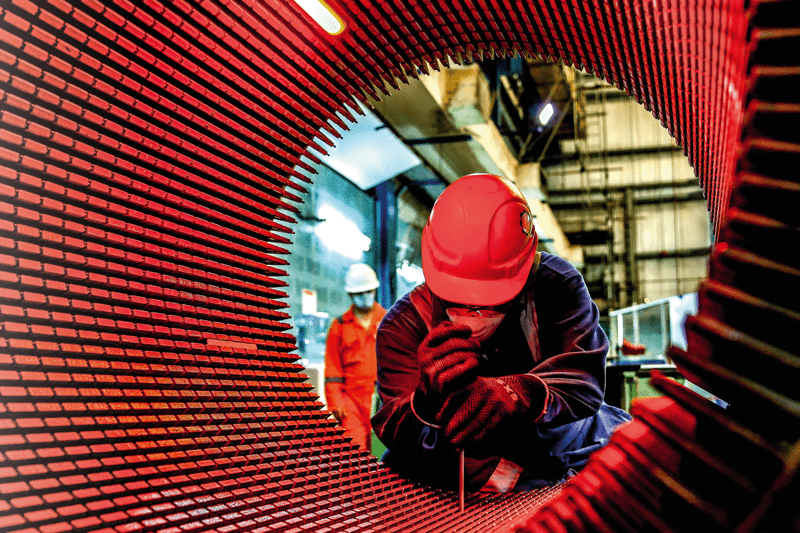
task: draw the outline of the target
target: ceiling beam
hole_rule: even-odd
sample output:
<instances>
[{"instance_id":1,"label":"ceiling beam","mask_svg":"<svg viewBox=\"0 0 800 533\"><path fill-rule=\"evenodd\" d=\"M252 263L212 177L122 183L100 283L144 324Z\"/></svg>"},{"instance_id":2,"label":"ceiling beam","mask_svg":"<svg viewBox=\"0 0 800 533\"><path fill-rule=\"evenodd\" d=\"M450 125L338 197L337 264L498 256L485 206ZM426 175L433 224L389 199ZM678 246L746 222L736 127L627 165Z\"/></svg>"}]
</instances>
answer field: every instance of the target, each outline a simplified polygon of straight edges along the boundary
<instances>
[{"instance_id":1,"label":"ceiling beam","mask_svg":"<svg viewBox=\"0 0 800 533\"><path fill-rule=\"evenodd\" d=\"M665 251L639 252L635 254L635 260L646 260L667 259L697 257L705 257L711 254L711 247L702 247L698 248L689 248ZM608 254L604 252L597 255L591 253L591 250L584 249L584 260L585 264L603 264L608 258ZM615 253L615 258L617 262L623 262L623 255L619 253Z\"/></svg>"},{"instance_id":2,"label":"ceiling beam","mask_svg":"<svg viewBox=\"0 0 800 533\"><path fill-rule=\"evenodd\" d=\"M579 88L579 91L589 99L594 100L616 101L621 100L631 100L635 101L632 97L623 91L615 89L583 89Z\"/></svg>"},{"instance_id":3,"label":"ceiling beam","mask_svg":"<svg viewBox=\"0 0 800 533\"><path fill-rule=\"evenodd\" d=\"M426 144L441 144L472 141L473 139L472 135L466 134L464 135L454 135L430 137L426 138L410 139L401 138L402 142L410 146Z\"/></svg>"},{"instance_id":4,"label":"ceiling beam","mask_svg":"<svg viewBox=\"0 0 800 533\"><path fill-rule=\"evenodd\" d=\"M645 190L668 189L687 187L693 186L700 187L698 178L692 178L674 182L661 182L621 185L604 187L596 187L585 189L578 188L570 189L548 189L547 194L551 197L557 196L580 195L590 193L621 192L629 188L635 190Z\"/></svg>"},{"instance_id":5,"label":"ceiling beam","mask_svg":"<svg viewBox=\"0 0 800 533\"><path fill-rule=\"evenodd\" d=\"M680 147L673 145L658 146L633 148L617 150L598 151L579 153L581 152L570 152L544 158L540 163L545 166L554 165L570 161L578 161L582 159L623 158L633 157L645 155L666 154L671 154L675 152L683 152Z\"/></svg>"},{"instance_id":6,"label":"ceiling beam","mask_svg":"<svg viewBox=\"0 0 800 533\"><path fill-rule=\"evenodd\" d=\"M710 256L711 251L711 247L701 247L699 248L679 249L670 251L648 252L640 252L636 254L636 260L642 260L664 259L677 258L700 257Z\"/></svg>"},{"instance_id":7,"label":"ceiling beam","mask_svg":"<svg viewBox=\"0 0 800 533\"><path fill-rule=\"evenodd\" d=\"M677 195L657 197L633 198L634 205L656 204L671 203L693 201L706 201L702 190ZM548 204L552 210L576 210L599 209L606 210L607 206L604 200L598 198L598 202L576 201L556 202L548 201ZM615 203L620 203L623 199L617 198Z\"/></svg>"}]
</instances>

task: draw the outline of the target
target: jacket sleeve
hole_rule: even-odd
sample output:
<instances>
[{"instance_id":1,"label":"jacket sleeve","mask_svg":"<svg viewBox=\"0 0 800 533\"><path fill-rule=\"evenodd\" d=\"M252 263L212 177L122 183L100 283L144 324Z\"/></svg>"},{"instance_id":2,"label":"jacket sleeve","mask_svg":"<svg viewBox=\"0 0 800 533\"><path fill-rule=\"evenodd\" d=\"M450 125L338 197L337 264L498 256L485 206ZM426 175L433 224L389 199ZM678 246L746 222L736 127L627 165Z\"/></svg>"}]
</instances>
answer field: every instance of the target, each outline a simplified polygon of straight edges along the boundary
<instances>
[{"instance_id":1,"label":"jacket sleeve","mask_svg":"<svg viewBox=\"0 0 800 533\"><path fill-rule=\"evenodd\" d=\"M598 411L604 399L606 357L608 350L608 339L599 325L599 313L580 274L574 270L566 276L556 276L537 287L537 311L540 346L543 359L529 372L543 381L547 388L545 407L537 416L536 422L551 425L561 424L588 417Z\"/></svg>"},{"instance_id":2,"label":"jacket sleeve","mask_svg":"<svg viewBox=\"0 0 800 533\"><path fill-rule=\"evenodd\" d=\"M325 382L325 391L327 406L330 411L343 407L343 397L345 384L341 346L342 346L342 327L339 320L334 320L329 329L326 341L325 362L324 372Z\"/></svg>"},{"instance_id":3,"label":"jacket sleeve","mask_svg":"<svg viewBox=\"0 0 800 533\"><path fill-rule=\"evenodd\" d=\"M434 484L432 480L441 479L443 465L454 471L452 464L456 457L455 451L444 438L440 431L422 423L412 412L410 402L419 380L419 368L417 362L416 350L428 330L407 297L398 301L387 314L378 329L376 343L378 367L378 390L382 405L371 421L377 436L389 450L391 457L386 459L387 463L403 475L421 483Z\"/></svg>"},{"instance_id":4,"label":"jacket sleeve","mask_svg":"<svg viewBox=\"0 0 800 533\"><path fill-rule=\"evenodd\" d=\"M376 339L376 352L378 367L378 390L382 406L373 419L373 426L377 435L389 449L399 449L405 441L416 441L417 435L424 426L416 418L410 408L411 395L416 388L419 378L419 369L416 357L416 350L422 339L424 325L418 323L418 316L410 302L400 300L388 313L378 328Z\"/></svg>"}]
</instances>

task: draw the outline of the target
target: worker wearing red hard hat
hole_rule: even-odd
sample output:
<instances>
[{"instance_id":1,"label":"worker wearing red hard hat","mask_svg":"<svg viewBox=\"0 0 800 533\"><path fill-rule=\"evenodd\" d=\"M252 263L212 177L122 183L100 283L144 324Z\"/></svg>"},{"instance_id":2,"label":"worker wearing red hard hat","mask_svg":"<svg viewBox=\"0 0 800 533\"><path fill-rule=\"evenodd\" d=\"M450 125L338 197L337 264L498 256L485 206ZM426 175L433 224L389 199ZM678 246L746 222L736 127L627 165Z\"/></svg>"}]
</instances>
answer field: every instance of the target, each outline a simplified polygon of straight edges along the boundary
<instances>
[{"instance_id":1,"label":"worker wearing red hard hat","mask_svg":"<svg viewBox=\"0 0 800 533\"><path fill-rule=\"evenodd\" d=\"M495 492L527 490L561 481L585 465L589 454L605 444L614 428L631 417L626 412L604 404L605 370L608 341L598 322L599 314L578 271L562 258L537 250L537 235L527 201L510 181L488 174L472 174L454 181L437 199L422 235L422 264L426 281L402 298L389 310L377 332L378 383L382 407L372 420L376 434L388 449L383 460L403 475L421 483L448 488L454 486L458 449L465 449L468 489Z\"/></svg>"},{"instance_id":2,"label":"worker wearing red hard hat","mask_svg":"<svg viewBox=\"0 0 800 533\"><path fill-rule=\"evenodd\" d=\"M370 419L377 372L376 361L376 334L378 326L387 311L375 301L375 293L380 284L375 271L365 263L352 264L345 276L345 290L350 296L352 304L346 312L331 323L326 341L325 366L325 394L328 408L354 442L367 452L371 451L371 430Z\"/></svg>"}]
</instances>

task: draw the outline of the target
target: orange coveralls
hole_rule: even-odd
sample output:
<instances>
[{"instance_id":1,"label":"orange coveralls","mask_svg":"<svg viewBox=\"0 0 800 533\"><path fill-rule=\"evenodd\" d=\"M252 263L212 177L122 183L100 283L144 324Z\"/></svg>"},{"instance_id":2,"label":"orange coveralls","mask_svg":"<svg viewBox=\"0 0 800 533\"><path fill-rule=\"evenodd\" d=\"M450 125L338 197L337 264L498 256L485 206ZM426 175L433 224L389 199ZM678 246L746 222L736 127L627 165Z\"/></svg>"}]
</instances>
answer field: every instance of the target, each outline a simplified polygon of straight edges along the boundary
<instances>
[{"instance_id":1,"label":"orange coveralls","mask_svg":"<svg viewBox=\"0 0 800 533\"><path fill-rule=\"evenodd\" d=\"M370 421L374 388L377 379L376 338L377 327L387 311L376 302L372 308L369 326L366 330L354 315L352 306L346 313L332 322L327 335L325 361L325 391L328 410L345 409L345 415L341 424L354 441L366 451L371 451L371 428Z\"/></svg>"}]
</instances>

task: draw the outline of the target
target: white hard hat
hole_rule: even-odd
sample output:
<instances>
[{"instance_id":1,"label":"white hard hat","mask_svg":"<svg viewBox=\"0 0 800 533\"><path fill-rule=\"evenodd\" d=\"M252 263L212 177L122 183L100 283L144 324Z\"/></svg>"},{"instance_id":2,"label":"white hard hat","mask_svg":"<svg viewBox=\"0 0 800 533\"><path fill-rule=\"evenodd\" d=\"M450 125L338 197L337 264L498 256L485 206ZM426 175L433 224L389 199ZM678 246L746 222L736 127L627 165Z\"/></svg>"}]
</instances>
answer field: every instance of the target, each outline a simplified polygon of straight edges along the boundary
<instances>
[{"instance_id":1,"label":"white hard hat","mask_svg":"<svg viewBox=\"0 0 800 533\"><path fill-rule=\"evenodd\" d=\"M349 293L357 293L369 291L379 287L379 282L375 272L369 265L362 263L351 265L345 277L345 291Z\"/></svg>"}]
</instances>

